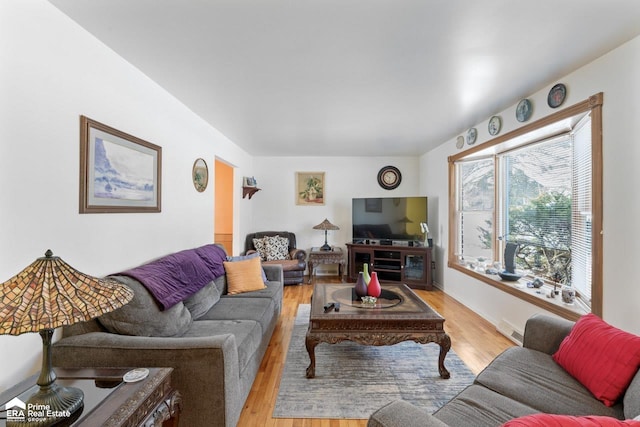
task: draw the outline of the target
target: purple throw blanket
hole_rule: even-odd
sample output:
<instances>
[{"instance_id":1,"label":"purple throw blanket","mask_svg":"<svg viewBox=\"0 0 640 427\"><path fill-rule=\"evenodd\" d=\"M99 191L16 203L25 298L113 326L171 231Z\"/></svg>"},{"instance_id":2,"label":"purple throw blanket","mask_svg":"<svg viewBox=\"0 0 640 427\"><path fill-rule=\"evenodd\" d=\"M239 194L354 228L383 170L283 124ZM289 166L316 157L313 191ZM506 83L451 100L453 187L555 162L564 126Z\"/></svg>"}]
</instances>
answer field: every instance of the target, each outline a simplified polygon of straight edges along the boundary
<instances>
[{"instance_id":1,"label":"purple throw blanket","mask_svg":"<svg viewBox=\"0 0 640 427\"><path fill-rule=\"evenodd\" d=\"M166 310L181 301L198 291L213 280L225 274L223 262L226 261L226 252L218 246L211 244L197 248L186 250L171 254L141 266L119 273L134 278L146 287L159 303L162 310Z\"/></svg>"}]
</instances>

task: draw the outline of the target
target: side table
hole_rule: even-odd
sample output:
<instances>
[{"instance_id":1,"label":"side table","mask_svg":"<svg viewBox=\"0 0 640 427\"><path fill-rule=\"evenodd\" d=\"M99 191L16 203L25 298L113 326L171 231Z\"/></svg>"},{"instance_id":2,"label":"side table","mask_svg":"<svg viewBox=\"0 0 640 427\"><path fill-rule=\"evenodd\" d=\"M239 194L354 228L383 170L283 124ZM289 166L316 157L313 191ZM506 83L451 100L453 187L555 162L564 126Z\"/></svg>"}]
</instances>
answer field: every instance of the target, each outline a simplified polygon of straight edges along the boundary
<instances>
[{"instance_id":1,"label":"side table","mask_svg":"<svg viewBox=\"0 0 640 427\"><path fill-rule=\"evenodd\" d=\"M338 273L341 280L343 280L343 268L346 262L342 248L333 246L331 250L322 251L319 247L312 247L309 253L307 261L309 270L309 282L310 284L315 273L315 269L318 264L338 264Z\"/></svg>"},{"instance_id":2,"label":"side table","mask_svg":"<svg viewBox=\"0 0 640 427\"><path fill-rule=\"evenodd\" d=\"M149 375L141 381L127 383L123 382L123 375L131 369L115 368L95 368L73 369L54 368L57 376L57 384L80 388L84 394L84 406L64 422L64 426L83 427L99 426L108 427L146 427L154 426L177 427L182 406L180 394L171 387L171 374L174 368L149 368ZM34 375L0 394L0 407L4 408L5 404L15 398L25 401L38 388L35 384L38 375ZM6 419L6 411L0 417Z\"/></svg>"}]
</instances>

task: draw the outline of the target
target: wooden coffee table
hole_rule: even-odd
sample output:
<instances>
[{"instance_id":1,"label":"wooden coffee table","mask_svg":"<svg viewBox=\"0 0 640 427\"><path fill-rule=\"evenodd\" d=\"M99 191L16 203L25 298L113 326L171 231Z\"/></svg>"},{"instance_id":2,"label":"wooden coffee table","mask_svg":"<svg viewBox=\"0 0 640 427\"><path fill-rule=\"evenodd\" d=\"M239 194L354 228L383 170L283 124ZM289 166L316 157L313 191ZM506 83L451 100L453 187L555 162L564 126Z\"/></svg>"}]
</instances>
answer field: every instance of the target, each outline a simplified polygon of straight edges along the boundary
<instances>
[{"instance_id":1,"label":"wooden coffee table","mask_svg":"<svg viewBox=\"0 0 640 427\"><path fill-rule=\"evenodd\" d=\"M347 340L361 344L379 346L396 344L403 341L413 341L424 344L434 342L440 346L438 365L440 376L447 380L451 375L444 365L444 359L451 346L450 338L445 332L443 326L445 319L421 299L405 284L383 284L383 293L374 305L365 304L356 297L353 284L316 284L313 292L309 324L305 343L311 361L306 371L307 378L313 378L315 374L315 347L320 343L333 344ZM325 304L340 303L339 312L333 309L325 313Z\"/></svg>"}]
</instances>

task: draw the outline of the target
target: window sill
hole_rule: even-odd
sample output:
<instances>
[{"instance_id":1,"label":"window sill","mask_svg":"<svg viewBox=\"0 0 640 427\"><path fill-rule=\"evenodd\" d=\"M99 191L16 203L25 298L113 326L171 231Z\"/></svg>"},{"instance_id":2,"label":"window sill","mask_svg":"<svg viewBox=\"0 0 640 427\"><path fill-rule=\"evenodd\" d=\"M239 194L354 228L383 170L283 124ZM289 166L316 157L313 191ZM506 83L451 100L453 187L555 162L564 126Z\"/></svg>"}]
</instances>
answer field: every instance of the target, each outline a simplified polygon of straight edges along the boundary
<instances>
[{"instance_id":1,"label":"window sill","mask_svg":"<svg viewBox=\"0 0 640 427\"><path fill-rule=\"evenodd\" d=\"M516 297L546 310L559 316L572 321L576 321L582 316L590 312L590 310L577 300L572 304L567 304L563 303L560 294L553 299L546 296L552 288L550 285L543 285L540 289L531 288L527 288L525 277L515 282L501 280L498 276L481 273L470 269L461 265L449 263L449 267L483 282Z\"/></svg>"}]
</instances>

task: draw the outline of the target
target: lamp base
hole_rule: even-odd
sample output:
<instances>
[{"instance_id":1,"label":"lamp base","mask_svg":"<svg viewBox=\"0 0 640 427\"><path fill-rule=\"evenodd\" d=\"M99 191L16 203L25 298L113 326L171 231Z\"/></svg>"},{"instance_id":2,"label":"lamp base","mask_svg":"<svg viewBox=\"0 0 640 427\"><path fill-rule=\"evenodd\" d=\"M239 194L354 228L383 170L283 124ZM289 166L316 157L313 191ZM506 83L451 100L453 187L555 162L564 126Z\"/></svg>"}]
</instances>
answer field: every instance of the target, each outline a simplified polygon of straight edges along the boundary
<instances>
[{"instance_id":1,"label":"lamp base","mask_svg":"<svg viewBox=\"0 0 640 427\"><path fill-rule=\"evenodd\" d=\"M328 251L332 250L332 247L325 242L326 243L322 246L320 248L321 251Z\"/></svg>"},{"instance_id":2,"label":"lamp base","mask_svg":"<svg viewBox=\"0 0 640 427\"><path fill-rule=\"evenodd\" d=\"M83 391L74 387L65 387L57 385L54 383L48 386L43 386L26 401L27 409L31 408L32 414L25 413L25 422L16 425L22 426L37 427L54 426L64 426L69 425L79 417L82 412L84 395Z\"/></svg>"}]
</instances>

